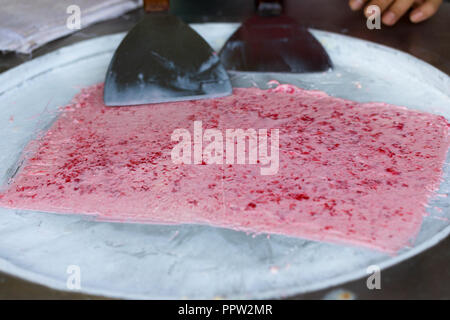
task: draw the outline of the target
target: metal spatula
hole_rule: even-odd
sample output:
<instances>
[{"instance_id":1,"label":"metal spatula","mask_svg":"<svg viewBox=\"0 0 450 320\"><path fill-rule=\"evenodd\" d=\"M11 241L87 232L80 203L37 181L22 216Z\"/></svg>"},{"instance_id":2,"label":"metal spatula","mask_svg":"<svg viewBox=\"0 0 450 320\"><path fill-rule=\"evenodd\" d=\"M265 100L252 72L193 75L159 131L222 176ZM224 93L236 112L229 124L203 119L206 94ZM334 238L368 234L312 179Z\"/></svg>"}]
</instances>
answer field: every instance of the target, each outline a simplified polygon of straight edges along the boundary
<instances>
[{"instance_id":1,"label":"metal spatula","mask_svg":"<svg viewBox=\"0 0 450 320\"><path fill-rule=\"evenodd\" d=\"M296 73L325 71L332 67L332 63L327 53L323 47L306 28L301 26L293 19L283 14L283 5L282 0L257 0L257 13L245 21L242 25L228 40L220 52L220 57L225 68L229 70L264 72L292 72Z\"/></svg>"},{"instance_id":2,"label":"metal spatula","mask_svg":"<svg viewBox=\"0 0 450 320\"><path fill-rule=\"evenodd\" d=\"M218 97L231 94L232 88L228 76L217 55L201 36L178 18L168 13L169 5L169 0L144 0L144 7L147 13L141 22L132 28L120 44L111 61L106 76L104 91L104 101L106 106L123 106Z\"/></svg>"}]
</instances>

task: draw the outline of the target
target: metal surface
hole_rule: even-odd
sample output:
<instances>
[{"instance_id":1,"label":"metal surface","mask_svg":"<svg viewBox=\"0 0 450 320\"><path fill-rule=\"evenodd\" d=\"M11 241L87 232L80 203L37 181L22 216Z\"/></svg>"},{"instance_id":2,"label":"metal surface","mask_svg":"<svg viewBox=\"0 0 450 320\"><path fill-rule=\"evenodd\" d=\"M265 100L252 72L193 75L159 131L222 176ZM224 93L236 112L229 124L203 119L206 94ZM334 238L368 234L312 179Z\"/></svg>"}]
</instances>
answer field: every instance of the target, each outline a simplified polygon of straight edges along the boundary
<instances>
[{"instance_id":1,"label":"metal surface","mask_svg":"<svg viewBox=\"0 0 450 320\"><path fill-rule=\"evenodd\" d=\"M433 201L414 247L400 252L396 258L365 249L313 242L279 236L251 235L228 230L203 226L161 226L103 223L94 222L78 216L66 216L5 210L0 211L0 243L1 269L26 279L64 290L67 277L66 270L69 265L79 265L82 272L82 291L86 292L121 297L229 297L277 297L315 290L334 285L365 275L365 268L370 264L377 264L384 268L397 263L426 249L447 235L450 229L448 221L435 218L443 214L433 207L440 207L448 215L448 199L441 197ZM360 101L383 101L438 113L449 118L449 77L415 58L384 47L338 35L315 31L314 33L327 49L336 66L332 72L299 75L232 73L232 83L238 86L265 85L266 81L274 79L312 89L321 89L333 95ZM53 110L69 101L79 88L100 81L112 53L122 36L118 35L84 42L61 50L25 64L0 76L2 111L0 115L2 160L1 174L5 180L8 175L7 169L13 166L22 148L37 130L49 124L56 115L43 110ZM235 29L236 25L196 25L195 28L216 48L220 48L224 41ZM445 183L441 187L440 193L448 193L449 168L446 167ZM387 80L380 64L392 72ZM368 59L356 59L361 54Z\"/></svg>"},{"instance_id":2,"label":"metal surface","mask_svg":"<svg viewBox=\"0 0 450 320\"><path fill-rule=\"evenodd\" d=\"M227 70L258 72L290 72L297 73L326 71L333 66L327 53L323 47L306 28L301 26L296 20L283 14L282 0L275 1L258 1L257 13L245 21L233 34L227 41L220 52L220 57Z\"/></svg>"},{"instance_id":3,"label":"metal surface","mask_svg":"<svg viewBox=\"0 0 450 320\"><path fill-rule=\"evenodd\" d=\"M164 12L152 12L146 14L138 24L128 33L119 46L112 59L106 75L104 93L104 101L107 106L121 106L219 97L231 94L232 88L226 71L222 65L219 58L208 44L191 28L175 16Z\"/></svg>"}]
</instances>

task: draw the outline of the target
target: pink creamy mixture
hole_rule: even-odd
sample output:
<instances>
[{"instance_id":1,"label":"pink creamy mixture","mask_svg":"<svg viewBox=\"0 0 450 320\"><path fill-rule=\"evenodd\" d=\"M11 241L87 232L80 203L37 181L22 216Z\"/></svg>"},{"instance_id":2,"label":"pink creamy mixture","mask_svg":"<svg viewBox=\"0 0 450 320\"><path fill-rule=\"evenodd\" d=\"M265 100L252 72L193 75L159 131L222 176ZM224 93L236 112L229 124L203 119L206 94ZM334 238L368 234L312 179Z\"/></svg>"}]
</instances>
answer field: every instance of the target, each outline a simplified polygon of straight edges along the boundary
<instances>
[{"instance_id":1,"label":"pink creamy mixture","mask_svg":"<svg viewBox=\"0 0 450 320\"><path fill-rule=\"evenodd\" d=\"M0 197L0 206L60 213L77 213L93 215L100 220L127 222L178 224L183 223L199 223L247 231L273 233L309 239L362 245L390 252L394 252L409 244L419 230L428 198L439 185L442 167L449 144L448 133L449 123L441 116L411 110L381 103L360 103L331 97L322 92L308 91L287 85L268 90L238 88L229 96L223 98L132 107L105 108L102 99L103 85L96 85L82 91L42 138L29 144L34 153ZM278 128L280 139L280 166L277 175L261 175L259 165L203 165L173 164L170 152L176 143L171 141L171 133L178 128L188 128L192 134L194 120L203 121L203 129L217 128L223 131L227 128Z\"/></svg>"}]
</instances>

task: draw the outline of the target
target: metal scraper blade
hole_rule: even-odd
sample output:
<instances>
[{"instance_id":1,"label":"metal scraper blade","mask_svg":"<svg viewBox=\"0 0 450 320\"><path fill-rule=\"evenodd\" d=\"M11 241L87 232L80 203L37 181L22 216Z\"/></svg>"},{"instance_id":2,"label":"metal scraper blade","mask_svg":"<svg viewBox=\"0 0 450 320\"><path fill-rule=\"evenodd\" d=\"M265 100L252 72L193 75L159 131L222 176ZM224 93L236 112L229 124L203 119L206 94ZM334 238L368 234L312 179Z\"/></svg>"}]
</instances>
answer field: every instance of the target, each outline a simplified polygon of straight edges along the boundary
<instances>
[{"instance_id":1,"label":"metal scraper blade","mask_svg":"<svg viewBox=\"0 0 450 320\"><path fill-rule=\"evenodd\" d=\"M175 16L165 13L150 13L145 16L127 35L120 44L111 61L106 76L104 91L104 103L108 106L124 106L219 97L228 95L232 93L232 87L227 72L221 64L219 57L201 36Z\"/></svg>"},{"instance_id":2,"label":"metal scraper blade","mask_svg":"<svg viewBox=\"0 0 450 320\"><path fill-rule=\"evenodd\" d=\"M227 41L220 53L221 60L227 70L258 72L291 72L295 73L327 71L332 67L332 63L326 51L317 39L304 27L299 24L292 18L278 12L266 14L265 8L282 10L282 1L260 0L257 13L245 21Z\"/></svg>"}]
</instances>

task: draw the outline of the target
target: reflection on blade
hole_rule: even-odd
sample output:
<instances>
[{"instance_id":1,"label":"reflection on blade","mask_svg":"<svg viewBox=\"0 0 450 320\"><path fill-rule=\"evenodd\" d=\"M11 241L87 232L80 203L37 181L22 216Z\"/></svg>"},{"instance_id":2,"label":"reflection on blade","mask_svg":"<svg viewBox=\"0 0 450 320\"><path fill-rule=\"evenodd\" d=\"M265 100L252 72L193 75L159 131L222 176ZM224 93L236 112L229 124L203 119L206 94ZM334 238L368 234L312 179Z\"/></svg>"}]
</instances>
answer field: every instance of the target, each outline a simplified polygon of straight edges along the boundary
<instances>
[{"instance_id":1,"label":"reflection on blade","mask_svg":"<svg viewBox=\"0 0 450 320\"><path fill-rule=\"evenodd\" d=\"M129 32L118 48L111 62L106 76L104 94L104 103L109 106L121 106L219 97L231 94L232 88L228 76L217 55L199 35L187 25L174 16L165 14L149 14Z\"/></svg>"}]
</instances>

